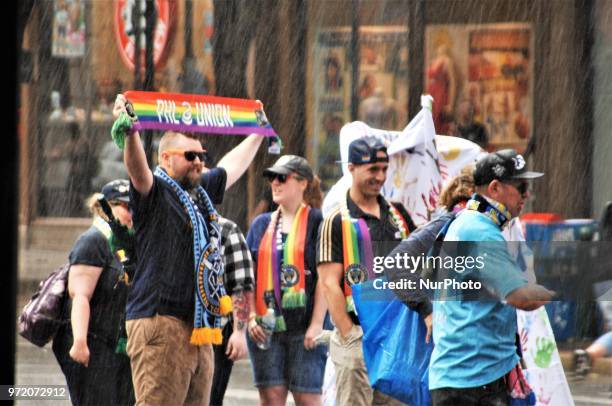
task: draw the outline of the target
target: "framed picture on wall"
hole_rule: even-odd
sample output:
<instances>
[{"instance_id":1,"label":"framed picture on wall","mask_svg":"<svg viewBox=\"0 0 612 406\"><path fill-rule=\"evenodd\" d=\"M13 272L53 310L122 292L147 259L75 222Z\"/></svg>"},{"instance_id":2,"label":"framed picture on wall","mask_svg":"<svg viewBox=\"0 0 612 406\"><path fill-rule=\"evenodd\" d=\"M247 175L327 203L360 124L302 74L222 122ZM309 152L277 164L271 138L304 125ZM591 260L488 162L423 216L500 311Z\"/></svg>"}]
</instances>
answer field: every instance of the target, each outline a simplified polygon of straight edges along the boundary
<instances>
[{"instance_id":1,"label":"framed picture on wall","mask_svg":"<svg viewBox=\"0 0 612 406\"><path fill-rule=\"evenodd\" d=\"M54 0L53 17L52 46L52 56L70 58L85 56L85 33L86 23L84 1L76 0Z\"/></svg>"},{"instance_id":2,"label":"framed picture on wall","mask_svg":"<svg viewBox=\"0 0 612 406\"><path fill-rule=\"evenodd\" d=\"M433 113L437 134L466 136L464 131L470 121L486 131L486 149L514 148L523 152L532 134L533 102L533 39L531 25L526 23L502 23L498 24L464 25L431 25L426 27L426 42L424 90L434 97Z\"/></svg>"},{"instance_id":3,"label":"framed picture on wall","mask_svg":"<svg viewBox=\"0 0 612 406\"><path fill-rule=\"evenodd\" d=\"M340 158L339 143L339 133L343 125L350 121L353 60L350 56L351 28L347 26L320 30L316 36L316 43L313 49L312 74L309 79L314 101L311 113L314 133L309 146L309 156L321 178L323 189L326 190L341 177L340 165L333 163ZM407 79L408 67L407 28L402 26L362 26L359 35L359 50L357 95L359 99L358 114L357 119L375 128L391 130L401 130L407 123L408 86Z\"/></svg>"}]
</instances>

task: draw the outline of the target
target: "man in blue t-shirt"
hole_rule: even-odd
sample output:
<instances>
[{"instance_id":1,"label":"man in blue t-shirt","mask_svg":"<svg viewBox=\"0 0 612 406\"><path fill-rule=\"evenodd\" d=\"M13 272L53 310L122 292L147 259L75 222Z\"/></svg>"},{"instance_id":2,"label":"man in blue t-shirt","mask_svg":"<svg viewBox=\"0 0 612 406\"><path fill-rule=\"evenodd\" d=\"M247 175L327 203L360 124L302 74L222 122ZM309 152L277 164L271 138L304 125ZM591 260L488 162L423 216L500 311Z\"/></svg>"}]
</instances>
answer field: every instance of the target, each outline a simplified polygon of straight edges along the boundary
<instances>
[{"instance_id":1,"label":"man in blue t-shirt","mask_svg":"<svg viewBox=\"0 0 612 406\"><path fill-rule=\"evenodd\" d=\"M217 168L208 170L205 166L206 151L199 140L183 134L169 131L161 139L158 151L159 166L154 174L149 167L138 131L133 127L125 136L124 160L131 181L130 204L133 215L136 244L137 265L127 302L127 324L128 340L127 351L131 361L133 381L138 404L208 404L213 374L213 352L210 344L199 345L212 337L198 341L201 337L193 335L195 320L204 320L202 309L196 302L195 260L210 272L218 272L219 267L216 252L218 228L211 226L217 216L212 204L221 203L225 192L246 170L252 161L262 141L262 136L251 135L221 159ZM117 95L114 114L126 113L124 95ZM218 279L211 275L203 281L204 286L223 289L215 284ZM210 243L200 255L196 255L203 241Z\"/></svg>"},{"instance_id":2,"label":"man in blue t-shirt","mask_svg":"<svg viewBox=\"0 0 612 406\"><path fill-rule=\"evenodd\" d=\"M451 224L444 239L445 244L482 261L480 269L476 266L467 271L455 267L448 272L457 282L478 282L482 287L479 291L454 290L444 299L438 290L433 309L434 319L433 328L434 348L429 369L429 385L434 405L506 405L509 401L505 377L519 362L515 338L516 332L516 309L533 310L548 302L554 294L541 286L528 283L517 264L508 252L501 230L511 218L519 215L528 196L528 180L542 176L542 173L528 172L524 158L512 150L503 150L487 155L477 162L474 171L475 193L465 208ZM479 286L473 283L468 289Z\"/></svg>"}]
</instances>

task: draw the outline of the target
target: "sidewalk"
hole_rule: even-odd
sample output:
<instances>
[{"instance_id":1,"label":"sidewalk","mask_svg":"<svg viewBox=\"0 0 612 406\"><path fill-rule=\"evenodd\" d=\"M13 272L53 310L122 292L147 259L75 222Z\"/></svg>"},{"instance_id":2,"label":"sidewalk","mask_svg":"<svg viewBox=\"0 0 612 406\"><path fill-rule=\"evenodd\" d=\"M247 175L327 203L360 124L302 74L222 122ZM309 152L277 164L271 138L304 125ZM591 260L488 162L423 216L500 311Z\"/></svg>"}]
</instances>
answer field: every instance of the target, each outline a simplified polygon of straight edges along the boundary
<instances>
[{"instance_id":1,"label":"sidewalk","mask_svg":"<svg viewBox=\"0 0 612 406\"><path fill-rule=\"evenodd\" d=\"M26 247L26 230L20 230L19 270L19 294L18 313L30 296L35 292L38 285L51 271L67 261L68 253L77 236L90 226L90 219L71 219L60 224L59 219L52 219L31 226L29 246ZM612 405L612 357L596 360L590 372L585 379L577 380L573 378L573 348L586 348L590 342L572 344L560 343L560 356L576 405L590 405L595 404ZM61 381L61 374L51 354L47 353L49 349L37 349L19 337L18 354L18 383L38 382L37 383ZM245 360L238 363L233 374L228 393L229 405L244 405L257 404L258 397L256 389L252 385L252 380L249 361ZM33 403L19 403L24 405Z\"/></svg>"},{"instance_id":2,"label":"sidewalk","mask_svg":"<svg viewBox=\"0 0 612 406\"><path fill-rule=\"evenodd\" d=\"M77 221L69 226L69 231L64 231L59 235L55 235L47 230L47 224L42 231L45 235L37 237L28 249L19 249L19 294L30 296L36 289L40 281L44 279L50 272L67 261L68 252L76 236L88 228L89 222ZM612 377L612 357L595 360L590 375L594 374ZM565 349L561 348L560 354L564 369L568 371L573 370L573 349ZM586 348L591 342L577 344L575 348ZM568 348L567 343L564 347Z\"/></svg>"}]
</instances>

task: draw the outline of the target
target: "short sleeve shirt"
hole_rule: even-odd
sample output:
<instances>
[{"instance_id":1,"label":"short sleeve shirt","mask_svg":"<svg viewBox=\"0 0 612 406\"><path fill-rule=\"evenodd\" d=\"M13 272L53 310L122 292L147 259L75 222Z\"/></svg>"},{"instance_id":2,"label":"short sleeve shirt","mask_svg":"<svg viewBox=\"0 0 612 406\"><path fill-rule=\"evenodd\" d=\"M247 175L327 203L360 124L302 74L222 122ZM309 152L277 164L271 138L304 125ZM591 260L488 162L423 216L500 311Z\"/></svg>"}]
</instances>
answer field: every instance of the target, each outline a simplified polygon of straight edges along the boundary
<instances>
[{"instance_id":1,"label":"short sleeve shirt","mask_svg":"<svg viewBox=\"0 0 612 406\"><path fill-rule=\"evenodd\" d=\"M193 322L195 284L194 277L193 238L189 216L185 211L176 194L168 184L155 175L150 193L146 196L141 196L134 187L130 187L130 203L135 233L137 263L133 281L128 297L127 316L128 320L154 316L156 314L173 316L188 322ZM203 174L201 184L214 204L222 203L227 177L224 168L214 168ZM204 207L204 203L195 201L197 207Z\"/></svg>"},{"instance_id":2,"label":"short sleeve shirt","mask_svg":"<svg viewBox=\"0 0 612 406\"><path fill-rule=\"evenodd\" d=\"M472 300L435 300L433 305L434 323L433 337L436 344L432 353L429 376L430 389L446 388L464 388L481 386L499 379L513 368L519 361L516 351L515 336L517 328L516 309L502 302L508 294L527 283L521 270L505 249L505 242L498 226L484 214L471 210L463 210L449 228L444 241L461 241L486 242L485 246L495 245L496 249L486 250L485 267L480 278L483 285L493 289L498 299Z\"/></svg>"},{"instance_id":3,"label":"short sleeve shirt","mask_svg":"<svg viewBox=\"0 0 612 406\"><path fill-rule=\"evenodd\" d=\"M101 339L114 349L123 317L127 294L127 285L121 281L123 274L121 264L118 259L111 251L107 238L96 228L92 226L77 239L69 255L69 265L84 265L103 268L90 301L90 317L88 334ZM69 297L66 309L66 315L70 316L71 301Z\"/></svg>"},{"instance_id":4,"label":"short sleeve shirt","mask_svg":"<svg viewBox=\"0 0 612 406\"><path fill-rule=\"evenodd\" d=\"M395 224L389 211L389 203L381 196L377 197L380 208L380 219L367 213L360 209L347 192L347 207L351 218L363 218L368 228L372 242L373 256L386 256L397 244L402 238L399 228ZM329 262L344 264L343 250L342 219L339 206L325 217L319 229L316 259L318 264ZM399 203L392 203L408 225L408 231L412 232L416 227L404 207ZM355 324L359 324L359 319L351 312L350 315ZM343 286L344 281L340 280L340 286Z\"/></svg>"}]
</instances>

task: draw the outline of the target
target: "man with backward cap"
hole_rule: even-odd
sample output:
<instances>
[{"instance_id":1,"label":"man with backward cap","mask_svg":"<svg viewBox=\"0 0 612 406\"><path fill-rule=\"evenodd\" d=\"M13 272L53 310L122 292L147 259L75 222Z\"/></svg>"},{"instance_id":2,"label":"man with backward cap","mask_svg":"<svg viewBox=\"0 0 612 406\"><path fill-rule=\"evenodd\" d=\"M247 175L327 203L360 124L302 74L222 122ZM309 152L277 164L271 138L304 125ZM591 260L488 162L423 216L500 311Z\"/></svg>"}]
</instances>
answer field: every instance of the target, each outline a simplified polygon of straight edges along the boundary
<instances>
[{"instance_id":1,"label":"man with backward cap","mask_svg":"<svg viewBox=\"0 0 612 406\"><path fill-rule=\"evenodd\" d=\"M349 170L352 176L352 184L346 195L324 219L320 227L317 248L317 269L335 329L330 341L330 356L336 370L336 405L393 404L397 401L377 391L373 391L370 386L362 353L362 340L363 332L353 304L350 286L373 277L368 257L387 255L394 246L416 228L402 204L387 202L380 192L386 180L389 158L384 143L376 137L368 136L353 141L349 146ZM357 251L366 253L363 258L356 259L346 248L347 246L360 247ZM354 232L347 232L352 227Z\"/></svg>"}]
</instances>

